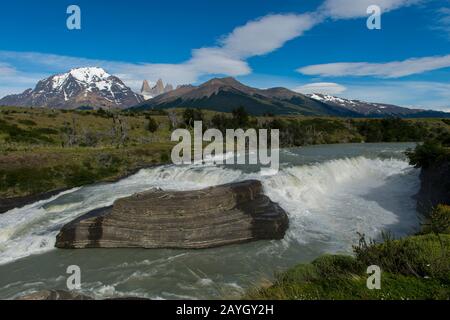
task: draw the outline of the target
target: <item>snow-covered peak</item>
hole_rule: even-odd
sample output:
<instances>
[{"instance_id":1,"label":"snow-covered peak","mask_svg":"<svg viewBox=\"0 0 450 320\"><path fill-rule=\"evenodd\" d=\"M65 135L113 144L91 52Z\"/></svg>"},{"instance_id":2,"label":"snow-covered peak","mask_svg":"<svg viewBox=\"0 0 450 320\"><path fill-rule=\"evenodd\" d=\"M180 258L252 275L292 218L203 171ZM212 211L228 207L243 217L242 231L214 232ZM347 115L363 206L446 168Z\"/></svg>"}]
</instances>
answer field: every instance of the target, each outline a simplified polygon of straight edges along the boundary
<instances>
[{"instance_id":1,"label":"snow-covered peak","mask_svg":"<svg viewBox=\"0 0 450 320\"><path fill-rule=\"evenodd\" d=\"M76 68L69 71L70 74L76 79L80 81L89 83L95 81L105 80L110 77L112 76L106 72L103 68L97 67L84 67L82 68Z\"/></svg>"},{"instance_id":2,"label":"snow-covered peak","mask_svg":"<svg viewBox=\"0 0 450 320\"><path fill-rule=\"evenodd\" d=\"M108 80L111 76L110 74L106 72L103 68L95 67L85 67L81 68L75 68L66 73L59 74L52 77L52 89L58 89L65 84L67 79L71 76L77 81L81 83L89 85L95 83L104 82ZM104 85L101 86L104 87Z\"/></svg>"},{"instance_id":3,"label":"snow-covered peak","mask_svg":"<svg viewBox=\"0 0 450 320\"><path fill-rule=\"evenodd\" d=\"M320 101L331 102L339 105L343 105L354 104L356 103L352 100L341 98L330 95L324 94L315 93L307 95L311 98Z\"/></svg>"}]
</instances>

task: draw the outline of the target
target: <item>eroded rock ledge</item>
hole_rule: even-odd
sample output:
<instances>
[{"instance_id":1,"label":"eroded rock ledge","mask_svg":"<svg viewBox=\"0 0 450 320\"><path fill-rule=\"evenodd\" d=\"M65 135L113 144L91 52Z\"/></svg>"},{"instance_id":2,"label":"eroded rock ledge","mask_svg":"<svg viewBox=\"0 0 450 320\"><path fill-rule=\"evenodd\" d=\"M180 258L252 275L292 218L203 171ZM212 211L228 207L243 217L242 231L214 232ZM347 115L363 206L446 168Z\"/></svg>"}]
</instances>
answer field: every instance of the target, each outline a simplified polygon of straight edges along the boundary
<instances>
[{"instance_id":1,"label":"eroded rock ledge","mask_svg":"<svg viewBox=\"0 0 450 320\"><path fill-rule=\"evenodd\" d=\"M429 167L421 169L420 179L421 181L421 186L417 195L415 196L417 201L417 210L426 216L428 215L433 208L440 204L450 205L450 161L442 161L433 164Z\"/></svg>"},{"instance_id":2,"label":"eroded rock ledge","mask_svg":"<svg viewBox=\"0 0 450 320\"><path fill-rule=\"evenodd\" d=\"M95 210L65 225L57 236L56 247L61 248L123 248L130 247L153 248L207 248L262 239L282 239L288 227L288 218L286 212L277 204L264 195L261 183L255 179L192 191L173 192L156 190L136 194L126 198L118 199L113 206Z\"/></svg>"}]
</instances>

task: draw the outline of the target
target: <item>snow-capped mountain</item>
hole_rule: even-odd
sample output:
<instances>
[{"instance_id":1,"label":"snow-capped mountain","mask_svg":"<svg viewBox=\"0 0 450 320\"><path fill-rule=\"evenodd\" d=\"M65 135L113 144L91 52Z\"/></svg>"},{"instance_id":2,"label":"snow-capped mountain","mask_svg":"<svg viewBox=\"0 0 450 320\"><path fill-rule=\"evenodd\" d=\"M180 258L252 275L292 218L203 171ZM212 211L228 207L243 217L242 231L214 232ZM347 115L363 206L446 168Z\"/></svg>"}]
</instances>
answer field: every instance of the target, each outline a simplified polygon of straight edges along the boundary
<instances>
[{"instance_id":1,"label":"snow-capped mountain","mask_svg":"<svg viewBox=\"0 0 450 320\"><path fill-rule=\"evenodd\" d=\"M98 67L85 67L72 69L68 72L51 76L43 80L39 81L34 89L28 89L21 94L11 95L7 96L0 100L0 105L49 107L71 109L86 106L94 108L126 108L138 104L144 100L142 96L135 93L118 78L108 73L103 69Z\"/></svg>"},{"instance_id":2,"label":"snow-capped mountain","mask_svg":"<svg viewBox=\"0 0 450 320\"><path fill-rule=\"evenodd\" d=\"M349 110L357 113L364 116L374 117L383 116L412 116L416 114L421 114L427 111L420 109L411 109L394 105L388 104L377 103L373 103L357 100L353 100L337 97L330 95L315 93L311 94L306 95L315 100L319 101L331 106L335 106L348 109Z\"/></svg>"}]
</instances>

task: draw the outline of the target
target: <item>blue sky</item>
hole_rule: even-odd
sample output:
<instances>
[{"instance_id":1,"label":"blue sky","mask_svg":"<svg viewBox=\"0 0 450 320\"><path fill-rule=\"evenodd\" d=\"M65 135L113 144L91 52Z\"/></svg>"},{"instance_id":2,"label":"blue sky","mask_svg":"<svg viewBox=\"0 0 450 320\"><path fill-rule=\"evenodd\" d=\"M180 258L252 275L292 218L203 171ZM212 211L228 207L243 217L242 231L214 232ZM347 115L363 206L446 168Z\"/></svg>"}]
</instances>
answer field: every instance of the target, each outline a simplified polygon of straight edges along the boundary
<instances>
[{"instance_id":1,"label":"blue sky","mask_svg":"<svg viewBox=\"0 0 450 320\"><path fill-rule=\"evenodd\" d=\"M137 90L144 79L154 82L159 78L174 84L199 83L215 76L232 76L249 85L260 87L284 86L303 93L320 92L351 98L450 111L450 0L230 0L226 2L206 0L180 1L145 1L139 0L117 1L76 1L51 0L35 1L15 0L1 3L0 34L0 96L20 92L35 85L38 80L79 66L100 66L123 79L128 85ZM366 27L367 7L374 3L382 8L381 30L370 30ZM66 26L66 9L71 3L81 7L81 30L68 30Z\"/></svg>"}]
</instances>

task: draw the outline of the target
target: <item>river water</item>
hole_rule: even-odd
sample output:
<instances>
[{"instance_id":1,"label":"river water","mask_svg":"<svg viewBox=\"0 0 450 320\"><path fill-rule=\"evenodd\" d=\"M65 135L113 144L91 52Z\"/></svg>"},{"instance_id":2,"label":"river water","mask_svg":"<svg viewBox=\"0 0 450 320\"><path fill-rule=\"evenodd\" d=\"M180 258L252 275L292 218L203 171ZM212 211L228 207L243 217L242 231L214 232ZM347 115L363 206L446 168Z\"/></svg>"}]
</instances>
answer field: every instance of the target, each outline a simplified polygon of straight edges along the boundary
<instances>
[{"instance_id":1,"label":"river water","mask_svg":"<svg viewBox=\"0 0 450 320\"><path fill-rule=\"evenodd\" d=\"M99 184L72 189L51 198L0 215L0 299L8 299L43 289L66 289L66 270L69 265L78 265L81 269L82 292L97 298L135 296L157 299L196 299L237 298L248 288L272 279L276 273L302 262L308 262L323 253L351 253L360 232L371 238L377 238L383 230L401 236L417 231L420 223L412 196L419 190L419 170L410 167L403 153L415 144L400 143L352 144L324 145L280 150L280 171L273 175L256 167L200 165L182 166L165 166L142 170L136 174L114 183ZM167 190L191 190L250 178L261 180L266 194L289 213L290 228L282 241L261 241L205 250L111 249L60 250L54 248L55 236L64 224L93 209L110 205L118 198L155 187Z\"/></svg>"}]
</instances>

